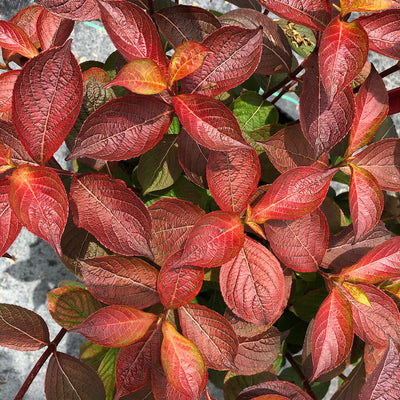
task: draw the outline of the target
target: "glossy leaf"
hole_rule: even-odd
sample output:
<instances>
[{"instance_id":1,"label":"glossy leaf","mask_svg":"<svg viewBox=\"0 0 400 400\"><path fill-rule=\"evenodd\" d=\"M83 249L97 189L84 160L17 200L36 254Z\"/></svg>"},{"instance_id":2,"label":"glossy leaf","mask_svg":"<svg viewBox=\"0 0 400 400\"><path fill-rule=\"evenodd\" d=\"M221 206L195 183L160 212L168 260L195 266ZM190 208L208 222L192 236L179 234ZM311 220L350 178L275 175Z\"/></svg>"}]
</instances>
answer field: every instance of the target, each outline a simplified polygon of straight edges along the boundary
<instances>
[{"instance_id":1,"label":"glossy leaf","mask_svg":"<svg viewBox=\"0 0 400 400\"><path fill-rule=\"evenodd\" d=\"M4 72L0 76L0 112L7 112L11 111L12 107L12 99L14 86L17 79L20 73L19 69Z\"/></svg>"},{"instance_id":2,"label":"glossy leaf","mask_svg":"<svg viewBox=\"0 0 400 400\"><path fill-rule=\"evenodd\" d=\"M62 47L55 47L41 53L23 67L14 87L12 118L18 136L28 152L35 161L44 165L61 145L77 118L82 103L83 89L82 76L77 62L71 51L71 40Z\"/></svg>"},{"instance_id":3,"label":"glossy leaf","mask_svg":"<svg viewBox=\"0 0 400 400\"><path fill-rule=\"evenodd\" d=\"M238 148L250 148L250 146L243 137L238 123L232 112L219 101L202 95L194 94L182 95L177 96L172 99L175 110L182 125L189 135L201 145L216 151L226 151Z\"/></svg>"},{"instance_id":4,"label":"glossy leaf","mask_svg":"<svg viewBox=\"0 0 400 400\"><path fill-rule=\"evenodd\" d=\"M140 309L146 308L158 302L159 299L156 287L158 271L145 261L138 258L113 255L109 256L99 257L81 261L81 272L86 286L91 293L99 300L107 304L124 305L128 305Z\"/></svg>"},{"instance_id":5,"label":"glossy leaf","mask_svg":"<svg viewBox=\"0 0 400 400\"><path fill-rule=\"evenodd\" d=\"M388 113L388 94L383 80L373 66L368 77L361 87L357 95L355 102L355 114L353 123L349 137L349 143L347 151L349 155L360 149L364 146L369 143L378 127L385 119Z\"/></svg>"},{"instance_id":6,"label":"glossy leaf","mask_svg":"<svg viewBox=\"0 0 400 400\"><path fill-rule=\"evenodd\" d=\"M239 213L245 209L257 187L261 172L260 164L255 150L240 149L225 152L219 151L211 151L207 164L207 180L211 194L218 205L224 211L231 211Z\"/></svg>"},{"instance_id":7,"label":"glossy leaf","mask_svg":"<svg viewBox=\"0 0 400 400\"><path fill-rule=\"evenodd\" d=\"M354 97L350 87L345 87L343 91L338 93L331 103L329 100L329 96L323 85L320 77L316 54L312 54L307 60L304 65L306 70L303 80L303 86L308 89L302 91L300 98L300 122L304 136L314 150L315 158L319 158L323 153L327 152L345 136L351 128L354 114Z\"/></svg>"},{"instance_id":8,"label":"glossy leaf","mask_svg":"<svg viewBox=\"0 0 400 400\"><path fill-rule=\"evenodd\" d=\"M112 305L100 309L88 317L79 325L71 329L70 332L80 333L92 342L105 347L120 347L129 345L135 343L144 336L152 324L156 321L157 317L153 314L144 312L129 306Z\"/></svg>"},{"instance_id":9,"label":"glossy leaf","mask_svg":"<svg viewBox=\"0 0 400 400\"><path fill-rule=\"evenodd\" d=\"M168 130L172 117L172 108L164 102L153 97L141 95L129 95L109 101L97 110L87 118L77 138L74 149L67 159L78 158L83 156L110 161L115 161L133 158L145 153L156 145Z\"/></svg>"},{"instance_id":10,"label":"glossy leaf","mask_svg":"<svg viewBox=\"0 0 400 400\"><path fill-rule=\"evenodd\" d=\"M221 292L228 307L239 317L249 322L256 324L272 325L280 316L285 306L285 283L282 269L279 262L271 252L265 247L252 239L246 237L243 247L237 256L230 261L222 265L220 273L220 284Z\"/></svg>"},{"instance_id":11,"label":"glossy leaf","mask_svg":"<svg viewBox=\"0 0 400 400\"><path fill-rule=\"evenodd\" d=\"M350 208L355 236L355 241L357 241L373 228L379 222L384 206L384 201L383 194L374 176L366 170L353 165L351 165L351 169L352 173L351 178L349 197Z\"/></svg>"},{"instance_id":12,"label":"glossy leaf","mask_svg":"<svg viewBox=\"0 0 400 400\"><path fill-rule=\"evenodd\" d=\"M101 19L107 32L117 49L128 62L138 59L147 58L155 62L162 72L166 73L168 62L163 50L161 42L155 25L150 17L145 11L135 4L128 1L118 1L114 0L108 1L100 0L99 4L101 12Z\"/></svg>"},{"instance_id":13,"label":"glossy leaf","mask_svg":"<svg viewBox=\"0 0 400 400\"><path fill-rule=\"evenodd\" d=\"M242 247L245 239L244 231L244 227L240 218L236 213L221 211L215 211L201 217L195 224L188 236L180 262L181 265L188 264L209 268L219 266L236 256Z\"/></svg>"},{"instance_id":14,"label":"glossy leaf","mask_svg":"<svg viewBox=\"0 0 400 400\"><path fill-rule=\"evenodd\" d=\"M70 202L75 224L91 233L103 244L111 250L122 255L130 256L137 255L153 258L150 248L151 224L151 219L147 209L139 198L121 181L112 179L105 175L99 174L86 174L79 177L75 176L71 185Z\"/></svg>"},{"instance_id":15,"label":"glossy leaf","mask_svg":"<svg viewBox=\"0 0 400 400\"><path fill-rule=\"evenodd\" d=\"M206 57L201 67L192 74L182 80L182 93L196 93L211 97L233 88L248 79L253 73L259 64L262 48L262 35L261 28L252 29L248 29L236 26L227 26L219 29L212 33L201 43L212 51Z\"/></svg>"},{"instance_id":16,"label":"glossy leaf","mask_svg":"<svg viewBox=\"0 0 400 400\"><path fill-rule=\"evenodd\" d=\"M252 208L250 216L248 214L248 219L257 223L263 223L271 219L275 219L288 220L298 218L311 212L321 204L324 199L330 184L331 179L336 170L324 170L313 167L299 167L287 171L274 181L260 201Z\"/></svg>"},{"instance_id":17,"label":"glossy leaf","mask_svg":"<svg viewBox=\"0 0 400 400\"><path fill-rule=\"evenodd\" d=\"M20 167L14 171L10 179L10 186L9 199L11 207L25 227L37 236L45 240L52 246L60 257L62 253L60 243L62 234L68 217L68 201L65 189L60 179L55 172L44 167L37 167L25 165Z\"/></svg>"},{"instance_id":18,"label":"glossy leaf","mask_svg":"<svg viewBox=\"0 0 400 400\"><path fill-rule=\"evenodd\" d=\"M134 93L146 95L158 94L167 88L167 83L164 74L154 61L147 58L142 58L138 59L135 59L124 65L117 75L111 82L104 86L105 89L114 86L121 86L129 90Z\"/></svg>"},{"instance_id":19,"label":"glossy leaf","mask_svg":"<svg viewBox=\"0 0 400 400\"><path fill-rule=\"evenodd\" d=\"M84 400L105 400L106 398L104 387L102 381L94 370L86 364L80 360L67 354L55 352L50 359L47 369L45 381L45 392L47 400L68 399L78 398Z\"/></svg>"},{"instance_id":20,"label":"glossy leaf","mask_svg":"<svg viewBox=\"0 0 400 400\"><path fill-rule=\"evenodd\" d=\"M208 48L200 43L193 41L188 41L183 43L176 48L171 60L169 68L169 79L168 83L170 87L174 82L179 80L196 71L203 63L204 59L210 51Z\"/></svg>"},{"instance_id":21,"label":"glossy leaf","mask_svg":"<svg viewBox=\"0 0 400 400\"><path fill-rule=\"evenodd\" d=\"M304 25L312 29L324 30L325 27L330 20L331 12L331 6L329 1L325 0L319 0L315 1L311 0L259 0L259 3L270 11L279 16L299 24Z\"/></svg>"},{"instance_id":22,"label":"glossy leaf","mask_svg":"<svg viewBox=\"0 0 400 400\"><path fill-rule=\"evenodd\" d=\"M98 5L96 0L37 0L36 2L44 7L46 10L63 18L79 21L84 21L96 19L100 19L100 14Z\"/></svg>"},{"instance_id":23,"label":"glossy leaf","mask_svg":"<svg viewBox=\"0 0 400 400\"><path fill-rule=\"evenodd\" d=\"M377 13L373 13L369 15L363 16L357 19L359 23L368 35L370 47L369 49L395 59L400 59L400 49L398 44L400 37L400 9L390 9Z\"/></svg>"},{"instance_id":24,"label":"glossy leaf","mask_svg":"<svg viewBox=\"0 0 400 400\"><path fill-rule=\"evenodd\" d=\"M2 47L16 52L28 58L32 58L38 55L38 51L29 39L27 35L23 29L17 25L12 22L4 21L0 21L0 47Z\"/></svg>"},{"instance_id":25,"label":"glossy leaf","mask_svg":"<svg viewBox=\"0 0 400 400\"><path fill-rule=\"evenodd\" d=\"M36 313L20 306L2 303L4 304L0 304L0 342L2 346L21 351L33 351L38 350L46 346L50 343L49 332L46 324L42 317Z\"/></svg>"},{"instance_id":26,"label":"glossy leaf","mask_svg":"<svg viewBox=\"0 0 400 400\"><path fill-rule=\"evenodd\" d=\"M370 172L377 181L382 190L396 191L400 190L400 140L396 138L392 139L384 139L376 143L372 143L355 156L351 161L353 164Z\"/></svg>"},{"instance_id":27,"label":"glossy leaf","mask_svg":"<svg viewBox=\"0 0 400 400\"><path fill-rule=\"evenodd\" d=\"M350 23L343 21L337 16L326 28L322 36L318 57L319 63L319 68L321 80L326 92L329 104L331 104L337 93L341 93L361 71L367 59L368 51L368 38L366 33L356 20Z\"/></svg>"},{"instance_id":28,"label":"glossy leaf","mask_svg":"<svg viewBox=\"0 0 400 400\"><path fill-rule=\"evenodd\" d=\"M65 329L69 329L81 324L84 320L101 307L100 303L91 295L87 289L78 287L67 286L54 289L47 294L47 298L49 306L49 310L51 315L56 322Z\"/></svg>"},{"instance_id":29,"label":"glossy leaf","mask_svg":"<svg viewBox=\"0 0 400 400\"><path fill-rule=\"evenodd\" d=\"M328 245L329 235L329 229L327 221L321 210L317 209L309 214L298 219L289 221L273 220L267 221L264 225L265 232L274 253L284 265L298 272L310 272L317 271L322 260Z\"/></svg>"},{"instance_id":30,"label":"glossy leaf","mask_svg":"<svg viewBox=\"0 0 400 400\"><path fill-rule=\"evenodd\" d=\"M162 266L158 278L157 288L161 302L165 308L177 308L183 306L194 298L199 292L202 286L204 275L204 268L191 265L180 265L179 262L182 255L182 250L180 250L176 253L171 255Z\"/></svg>"},{"instance_id":31,"label":"glossy leaf","mask_svg":"<svg viewBox=\"0 0 400 400\"><path fill-rule=\"evenodd\" d=\"M175 253L183 247L188 235L199 218L204 215L204 211L197 206L189 202L174 198L167 198L158 200L149 206L149 211L152 219L153 227L153 232L151 242L151 248L153 252L155 261L158 265L163 265L169 256Z\"/></svg>"},{"instance_id":32,"label":"glossy leaf","mask_svg":"<svg viewBox=\"0 0 400 400\"><path fill-rule=\"evenodd\" d=\"M194 344L178 333L174 327L168 321L163 321L162 327L163 337L161 348L161 362L166 375L169 381L174 387L178 391L194 400L198 400L207 382L207 374L201 354Z\"/></svg>"},{"instance_id":33,"label":"glossy leaf","mask_svg":"<svg viewBox=\"0 0 400 400\"><path fill-rule=\"evenodd\" d=\"M350 351L353 340L353 324L350 304L340 292L337 288L333 289L320 308L315 318L312 335L312 358L314 367L312 381L321 375L332 370L341 364L345 359Z\"/></svg>"},{"instance_id":34,"label":"glossy leaf","mask_svg":"<svg viewBox=\"0 0 400 400\"><path fill-rule=\"evenodd\" d=\"M193 342L202 354L206 367L218 370L228 370L234 368L234 362L238 349L239 343L235 332L230 324L226 319L216 312L204 306L190 303L185 306L178 309L180 323L183 335Z\"/></svg>"}]
</instances>

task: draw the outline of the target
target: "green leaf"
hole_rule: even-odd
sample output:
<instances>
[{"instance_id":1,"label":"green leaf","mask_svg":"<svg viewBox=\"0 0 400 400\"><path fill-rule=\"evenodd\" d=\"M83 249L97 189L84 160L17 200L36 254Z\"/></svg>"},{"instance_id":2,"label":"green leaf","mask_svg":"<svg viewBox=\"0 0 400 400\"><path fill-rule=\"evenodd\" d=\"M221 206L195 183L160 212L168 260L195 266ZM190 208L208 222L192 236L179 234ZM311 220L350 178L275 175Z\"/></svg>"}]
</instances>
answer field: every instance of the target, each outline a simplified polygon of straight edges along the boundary
<instances>
[{"instance_id":1,"label":"green leaf","mask_svg":"<svg viewBox=\"0 0 400 400\"><path fill-rule=\"evenodd\" d=\"M115 382L116 381L115 374L115 366L117 357L119 350L118 348L112 348L108 350L105 356L101 362L97 372L104 385L106 393L106 400L112 400L114 396Z\"/></svg>"},{"instance_id":2,"label":"green leaf","mask_svg":"<svg viewBox=\"0 0 400 400\"><path fill-rule=\"evenodd\" d=\"M303 296L296 301L290 308L290 310L303 320L307 322L311 321L312 318L314 318L320 306L327 295L327 292L325 288L319 288L321 289L312 290L308 292Z\"/></svg>"},{"instance_id":3,"label":"green leaf","mask_svg":"<svg viewBox=\"0 0 400 400\"><path fill-rule=\"evenodd\" d=\"M389 115L382 123L377 130L374 135L372 142L378 142L382 140L382 139L391 138L395 138L399 137L397 135L396 128L391 117Z\"/></svg>"},{"instance_id":4,"label":"green leaf","mask_svg":"<svg viewBox=\"0 0 400 400\"><path fill-rule=\"evenodd\" d=\"M267 124L269 125L264 125L254 130L250 131L243 131L243 135L255 149L259 155L265 152L262 147L256 143L257 141L262 142L268 139L274 134L283 128L285 126L278 124Z\"/></svg>"},{"instance_id":5,"label":"green leaf","mask_svg":"<svg viewBox=\"0 0 400 400\"><path fill-rule=\"evenodd\" d=\"M170 134L176 135L180 133L181 126L179 120L175 115L173 118L170 126L167 133Z\"/></svg>"},{"instance_id":6,"label":"green leaf","mask_svg":"<svg viewBox=\"0 0 400 400\"><path fill-rule=\"evenodd\" d=\"M98 369L103 359L107 353L109 349L102 346L96 344L88 340L81 345L80 350L80 354L79 358L84 362L91 367L96 370Z\"/></svg>"}]
</instances>

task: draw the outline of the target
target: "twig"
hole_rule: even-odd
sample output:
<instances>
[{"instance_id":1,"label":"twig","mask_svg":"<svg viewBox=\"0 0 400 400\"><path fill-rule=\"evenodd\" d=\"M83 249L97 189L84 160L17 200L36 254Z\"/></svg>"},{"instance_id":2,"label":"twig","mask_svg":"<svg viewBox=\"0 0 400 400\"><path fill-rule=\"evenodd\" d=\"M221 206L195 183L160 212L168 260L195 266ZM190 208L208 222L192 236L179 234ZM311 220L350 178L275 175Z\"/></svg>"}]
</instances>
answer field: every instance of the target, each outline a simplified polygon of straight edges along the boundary
<instances>
[{"instance_id":1,"label":"twig","mask_svg":"<svg viewBox=\"0 0 400 400\"><path fill-rule=\"evenodd\" d=\"M381 72L379 75L383 78L387 76L400 70L400 62L398 62L398 63L387 69Z\"/></svg>"}]
</instances>

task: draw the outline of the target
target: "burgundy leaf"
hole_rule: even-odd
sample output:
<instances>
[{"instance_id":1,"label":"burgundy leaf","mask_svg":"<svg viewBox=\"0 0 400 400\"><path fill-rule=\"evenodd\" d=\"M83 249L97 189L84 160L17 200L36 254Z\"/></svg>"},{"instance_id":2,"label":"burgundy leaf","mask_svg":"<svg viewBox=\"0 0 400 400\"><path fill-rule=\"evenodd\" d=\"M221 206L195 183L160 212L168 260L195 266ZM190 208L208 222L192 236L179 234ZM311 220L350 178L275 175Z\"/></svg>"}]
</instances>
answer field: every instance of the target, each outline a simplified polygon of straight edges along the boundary
<instances>
[{"instance_id":1,"label":"burgundy leaf","mask_svg":"<svg viewBox=\"0 0 400 400\"><path fill-rule=\"evenodd\" d=\"M128 62L141 58L148 58L155 62L162 71L166 74L168 69L168 61L166 57L155 25L150 17L138 6L129 1L101 0L99 2L101 13L101 18L105 28L115 46Z\"/></svg>"},{"instance_id":2,"label":"burgundy leaf","mask_svg":"<svg viewBox=\"0 0 400 400\"><path fill-rule=\"evenodd\" d=\"M300 121L303 133L305 137L315 151L315 158L328 151L343 138L348 132L352 125L354 110L354 97L351 88L348 86L333 99L332 103L329 102L328 94L325 89L319 76L319 72L316 54L312 54L305 63L305 67L306 71L303 80L303 87L307 89L302 91L300 98Z\"/></svg>"},{"instance_id":3,"label":"burgundy leaf","mask_svg":"<svg viewBox=\"0 0 400 400\"><path fill-rule=\"evenodd\" d=\"M75 147L66 159L78 158L82 156L110 161L115 161L133 158L145 153L156 145L168 130L172 117L172 107L160 100L149 96L132 94L120 98L112 99L94 112L86 119L76 140Z\"/></svg>"},{"instance_id":4,"label":"burgundy leaf","mask_svg":"<svg viewBox=\"0 0 400 400\"><path fill-rule=\"evenodd\" d=\"M224 25L236 25L252 29L263 26L262 37L262 53L259 65L255 72L265 75L270 75L278 73L287 73L291 71L292 59L292 52L287 39L283 31L278 24L266 15L259 12L259 11L246 8L240 8L228 12L220 16L219 20Z\"/></svg>"},{"instance_id":5,"label":"burgundy leaf","mask_svg":"<svg viewBox=\"0 0 400 400\"><path fill-rule=\"evenodd\" d=\"M17 79L20 73L20 70L13 70L4 72L0 76L0 112L9 112L12 108L12 99L14 86Z\"/></svg>"},{"instance_id":6,"label":"burgundy leaf","mask_svg":"<svg viewBox=\"0 0 400 400\"><path fill-rule=\"evenodd\" d=\"M388 92L389 108L388 114L391 115L396 114L400 112L400 88L395 88L397 89L393 89Z\"/></svg>"},{"instance_id":7,"label":"burgundy leaf","mask_svg":"<svg viewBox=\"0 0 400 400\"><path fill-rule=\"evenodd\" d=\"M394 399L400 396L400 358L399 351L391 339L381 360L376 367L367 380L360 393L358 399L361 400L389 400Z\"/></svg>"},{"instance_id":8,"label":"burgundy leaf","mask_svg":"<svg viewBox=\"0 0 400 400\"><path fill-rule=\"evenodd\" d=\"M223 211L215 211L201 217L195 224L188 236L180 262L180 265L189 264L210 268L219 266L236 256L242 247L245 239L243 224L239 216L235 213Z\"/></svg>"},{"instance_id":9,"label":"burgundy leaf","mask_svg":"<svg viewBox=\"0 0 400 400\"><path fill-rule=\"evenodd\" d=\"M83 81L79 66L71 51L71 40L62 47L55 47L41 53L23 67L14 87L12 118L18 136L28 152L34 160L44 165L61 145L70 130L73 126L79 113L83 96Z\"/></svg>"},{"instance_id":10,"label":"burgundy leaf","mask_svg":"<svg viewBox=\"0 0 400 400\"><path fill-rule=\"evenodd\" d=\"M130 258L114 255L88 259L81 261L81 272L86 286L91 293L99 300L107 304L128 305L140 309L144 309L160 301L156 288L158 271L145 261L138 258Z\"/></svg>"},{"instance_id":11,"label":"burgundy leaf","mask_svg":"<svg viewBox=\"0 0 400 400\"><path fill-rule=\"evenodd\" d=\"M396 191L400 190L400 139L392 138L380 140L380 141L369 145L351 160L352 164L362 168L370 172L376 179L381 189L385 190Z\"/></svg>"},{"instance_id":12,"label":"burgundy leaf","mask_svg":"<svg viewBox=\"0 0 400 400\"><path fill-rule=\"evenodd\" d=\"M313 272L318 270L328 245L329 235L329 227L325 216L318 208L307 215L295 220L284 221L280 220L273 220L267 221L264 225L266 235L270 243L271 248L280 261L288 267L299 272Z\"/></svg>"},{"instance_id":13,"label":"burgundy leaf","mask_svg":"<svg viewBox=\"0 0 400 400\"><path fill-rule=\"evenodd\" d=\"M54 352L48 364L45 382L45 392L47 400L68 399L105 400L106 396L103 384L96 371L82 361L67 354L58 352Z\"/></svg>"},{"instance_id":14,"label":"burgundy leaf","mask_svg":"<svg viewBox=\"0 0 400 400\"><path fill-rule=\"evenodd\" d=\"M209 34L202 44L212 51L206 57L201 67L192 74L182 80L182 93L197 93L212 97L237 86L249 78L256 69L259 63L262 49L262 28L257 26L257 29L248 29L237 26L225 26Z\"/></svg>"},{"instance_id":15,"label":"burgundy leaf","mask_svg":"<svg viewBox=\"0 0 400 400\"><path fill-rule=\"evenodd\" d=\"M180 265L179 260L180 262L183 250L180 250L176 253L171 255L162 266L158 278L157 288L161 302L165 308L177 308L183 306L194 298L199 292L202 286L204 275L204 268L191 265Z\"/></svg>"},{"instance_id":16,"label":"burgundy leaf","mask_svg":"<svg viewBox=\"0 0 400 400\"><path fill-rule=\"evenodd\" d=\"M46 346L50 343L48 328L44 320L36 313L20 306L8 304L0 304L0 340L1 346L21 351L33 351L38 350Z\"/></svg>"},{"instance_id":17,"label":"burgundy leaf","mask_svg":"<svg viewBox=\"0 0 400 400\"><path fill-rule=\"evenodd\" d=\"M37 3L42 5L46 10L63 18L79 21L84 21L96 19L100 19L100 12L98 4L96 0L36 0Z\"/></svg>"},{"instance_id":18,"label":"burgundy leaf","mask_svg":"<svg viewBox=\"0 0 400 400\"><path fill-rule=\"evenodd\" d=\"M70 193L70 202L75 224L91 233L105 246L117 253L128 256L137 255L153 258L150 248L151 226L151 218L147 209L139 198L128 188L124 182L110 178L106 175L92 173L74 177Z\"/></svg>"},{"instance_id":19,"label":"burgundy leaf","mask_svg":"<svg viewBox=\"0 0 400 400\"><path fill-rule=\"evenodd\" d=\"M368 51L368 38L366 33L359 24L355 21L348 23L337 17L331 21L324 31L321 40L318 57L319 63L319 70L322 83L325 89L329 104L331 104L337 93L341 93L361 71L367 59Z\"/></svg>"},{"instance_id":20,"label":"burgundy leaf","mask_svg":"<svg viewBox=\"0 0 400 400\"><path fill-rule=\"evenodd\" d=\"M179 317L183 335L193 342L202 354L206 367L218 370L226 370L234 368L234 360L238 350L239 343L235 332L230 324L226 319L216 312L204 306L190 303L185 306L178 309Z\"/></svg>"},{"instance_id":21,"label":"burgundy leaf","mask_svg":"<svg viewBox=\"0 0 400 400\"><path fill-rule=\"evenodd\" d=\"M368 77L362 85L355 100L355 115L349 138L349 143L347 151L349 156L369 143L378 127L384 120L388 113L388 94L383 80L372 65L371 71Z\"/></svg>"},{"instance_id":22,"label":"burgundy leaf","mask_svg":"<svg viewBox=\"0 0 400 400\"><path fill-rule=\"evenodd\" d=\"M226 151L239 148L250 148L248 142L244 139L239 125L236 119L230 110L219 101L215 99L202 95L196 94L191 94L187 95L181 95L177 96L172 99L175 110L182 125L189 135L201 145L213 150L220 151Z\"/></svg>"},{"instance_id":23,"label":"burgundy leaf","mask_svg":"<svg viewBox=\"0 0 400 400\"><path fill-rule=\"evenodd\" d=\"M329 187L332 176L335 174L336 170L325 170L312 167L299 167L287 171L274 181L260 201L253 207L248 218L251 222L263 223L271 219L275 219L288 220L298 218L311 212L319 206L324 199Z\"/></svg>"},{"instance_id":24,"label":"burgundy leaf","mask_svg":"<svg viewBox=\"0 0 400 400\"><path fill-rule=\"evenodd\" d=\"M331 14L331 6L329 0L258 0L260 4L275 14L281 17L302 25L304 25L312 29L324 30L325 27L330 20Z\"/></svg>"},{"instance_id":25,"label":"burgundy leaf","mask_svg":"<svg viewBox=\"0 0 400 400\"><path fill-rule=\"evenodd\" d=\"M10 204L14 212L27 229L39 237L47 241L52 246L60 257L62 253L60 243L62 234L64 230L68 216L68 198L64 187L60 179L55 172L44 167L35 167L26 165L20 167L14 171L10 179L11 182L10 187L9 198Z\"/></svg>"},{"instance_id":26,"label":"burgundy leaf","mask_svg":"<svg viewBox=\"0 0 400 400\"><path fill-rule=\"evenodd\" d=\"M350 304L335 286L329 295L322 304L315 318L312 335L312 358L314 367L312 380L314 380L323 374L332 370L341 364L345 359L350 351L353 341L353 324Z\"/></svg>"},{"instance_id":27,"label":"burgundy leaf","mask_svg":"<svg viewBox=\"0 0 400 400\"><path fill-rule=\"evenodd\" d=\"M237 256L232 260L222 265L220 273L220 285L222 294L227 305L235 314L246 321L256 324L272 325L280 316L286 304L285 299L285 281L280 263L268 249L259 243L247 237L246 237L243 247Z\"/></svg>"},{"instance_id":28,"label":"burgundy leaf","mask_svg":"<svg viewBox=\"0 0 400 400\"><path fill-rule=\"evenodd\" d=\"M207 165L207 180L211 194L221 210L241 213L249 203L251 198L257 187L261 172L260 164L255 150L241 149L233 149L227 152L217 151L211 151Z\"/></svg>"},{"instance_id":29,"label":"burgundy leaf","mask_svg":"<svg viewBox=\"0 0 400 400\"><path fill-rule=\"evenodd\" d=\"M206 213L197 206L187 201L174 198L165 198L156 201L148 207L152 219L153 231L151 242L151 248L154 255L155 262L159 265L163 265L169 256L175 253L183 247L189 233L198 219Z\"/></svg>"},{"instance_id":30,"label":"burgundy leaf","mask_svg":"<svg viewBox=\"0 0 400 400\"><path fill-rule=\"evenodd\" d=\"M201 42L210 34L215 30L221 27L221 25L216 16L207 10L201 8L188 5L176 5L178 6L165 8L152 15L158 26L169 42L175 47L177 47L183 43L190 40Z\"/></svg>"},{"instance_id":31,"label":"burgundy leaf","mask_svg":"<svg viewBox=\"0 0 400 400\"><path fill-rule=\"evenodd\" d=\"M384 201L383 194L374 176L366 170L351 164L351 171L352 171L349 196L349 202L355 236L354 240L357 241L373 228L379 222L384 206Z\"/></svg>"},{"instance_id":32,"label":"burgundy leaf","mask_svg":"<svg viewBox=\"0 0 400 400\"><path fill-rule=\"evenodd\" d=\"M391 9L376 13L372 13L372 14L360 17L357 20L368 35L369 40L370 50L380 53L392 58L400 59L400 9Z\"/></svg>"}]
</instances>

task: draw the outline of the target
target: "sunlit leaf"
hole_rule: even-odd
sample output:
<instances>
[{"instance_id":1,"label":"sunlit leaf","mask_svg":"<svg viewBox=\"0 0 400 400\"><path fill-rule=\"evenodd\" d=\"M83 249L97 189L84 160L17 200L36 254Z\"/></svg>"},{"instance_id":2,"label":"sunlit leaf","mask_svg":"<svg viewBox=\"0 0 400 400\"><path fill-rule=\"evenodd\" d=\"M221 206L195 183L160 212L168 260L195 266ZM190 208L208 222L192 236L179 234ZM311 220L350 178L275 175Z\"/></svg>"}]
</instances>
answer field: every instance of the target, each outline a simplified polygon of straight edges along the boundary
<instances>
[{"instance_id":1,"label":"sunlit leaf","mask_svg":"<svg viewBox=\"0 0 400 400\"><path fill-rule=\"evenodd\" d=\"M61 17L74 20L80 21L84 21L96 19L100 19L100 13L98 4L96 0L37 0L36 2L46 8L46 10Z\"/></svg>"},{"instance_id":2,"label":"sunlit leaf","mask_svg":"<svg viewBox=\"0 0 400 400\"><path fill-rule=\"evenodd\" d=\"M341 14L344 16L351 12L358 12L377 11L382 10L398 5L398 1L388 0L340 0L341 8Z\"/></svg>"},{"instance_id":3,"label":"sunlit leaf","mask_svg":"<svg viewBox=\"0 0 400 400\"><path fill-rule=\"evenodd\" d=\"M16 52L28 58L32 58L38 55L38 51L29 39L27 35L23 29L14 23L2 20L0 23L0 47L2 47Z\"/></svg>"}]
</instances>

